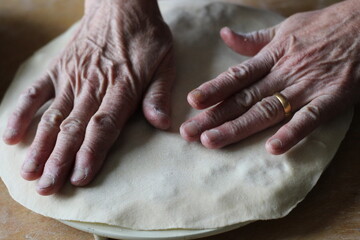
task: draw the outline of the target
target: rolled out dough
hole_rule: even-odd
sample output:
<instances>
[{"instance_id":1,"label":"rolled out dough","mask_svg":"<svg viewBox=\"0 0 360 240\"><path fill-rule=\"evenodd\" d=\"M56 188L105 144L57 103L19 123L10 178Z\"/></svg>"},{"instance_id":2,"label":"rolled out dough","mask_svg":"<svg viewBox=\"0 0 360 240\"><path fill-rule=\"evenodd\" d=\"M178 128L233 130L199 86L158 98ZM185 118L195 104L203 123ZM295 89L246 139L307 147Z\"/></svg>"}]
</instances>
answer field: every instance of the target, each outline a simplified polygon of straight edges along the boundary
<instances>
[{"instance_id":1,"label":"rolled out dough","mask_svg":"<svg viewBox=\"0 0 360 240\"><path fill-rule=\"evenodd\" d=\"M172 131L165 132L154 129L138 114L132 118L112 150L100 174L88 187L75 188L69 182L59 194L48 197L39 196L35 191L35 182L28 182L22 179L18 173L26 151L32 140L40 117L45 107L37 115L26 138L20 145L8 146L1 142L0 147L1 160L0 175L13 198L26 207L38 213L57 219L104 223L132 229L148 230L185 228L190 229L216 228L242 222L283 217L300 202L316 183L321 174L333 157L350 124L351 112L321 127L286 154L279 156L272 156L265 151L264 146L266 139L274 133L278 127L270 129L229 147L219 150L208 150L197 143L188 143L181 138L178 132L178 127L186 118L195 114L186 103L186 94L201 83L214 77L232 65L237 64L245 59L226 48L219 38L218 31L222 26L229 26L238 31L246 32L274 25L282 18L272 13L226 4L216 3L208 4L201 1L163 1L161 5L164 17L170 26L174 34L178 68L178 77L175 88L173 106L174 125ZM3 132L7 118L14 108L20 92L36 80L46 68L50 60L62 50L74 31L74 27L41 49L20 68L0 107L0 131Z\"/></svg>"}]
</instances>

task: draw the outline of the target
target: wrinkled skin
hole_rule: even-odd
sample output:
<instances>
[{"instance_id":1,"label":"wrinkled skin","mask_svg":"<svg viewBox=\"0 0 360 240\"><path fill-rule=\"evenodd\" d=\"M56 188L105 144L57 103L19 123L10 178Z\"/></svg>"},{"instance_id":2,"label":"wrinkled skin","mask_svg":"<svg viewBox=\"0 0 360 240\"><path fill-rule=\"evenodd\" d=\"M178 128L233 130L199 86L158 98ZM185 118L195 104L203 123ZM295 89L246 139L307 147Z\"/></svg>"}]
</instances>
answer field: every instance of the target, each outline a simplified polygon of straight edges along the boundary
<instances>
[{"instance_id":1,"label":"wrinkled skin","mask_svg":"<svg viewBox=\"0 0 360 240\"><path fill-rule=\"evenodd\" d=\"M274 125L284 120L285 116L283 107L273 94L279 92L287 98L292 107L292 116L266 143L266 150L273 154L281 154L287 151L322 123L340 114L360 99L360 0L348 0L325 9L311 12L300 13L290 17L278 25L272 28L246 34L237 34L227 28L221 29L221 36L226 44L235 51L244 55L255 56L241 64L230 68L215 79L205 83L188 94L188 101L193 108L205 110L183 124L180 129L181 135L189 141L200 140L203 145L208 148L219 148L239 141L262 130Z\"/></svg>"},{"instance_id":2,"label":"wrinkled skin","mask_svg":"<svg viewBox=\"0 0 360 240\"><path fill-rule=\"evenodd\" d=\"M21 141L36 111L50 98L55 99L43 116L21 172L22 176L28 180L40 179L37 190L42 196L57 192L69 176L73 185L83 186L90 182L99 170L109 149L120 133L125 122L142 101L143 112L148 121L157 128L164 129L170 127L170 91L174 76L172 45L170 32L162 20L155 0L87 0L85 15L79 30L63 53L54 63L47 74L21 96L18 107L10 118L4 137L6 143L15 144ZM321 124L339 114L358 100L360 92L360 57L360 1L348 0L326 9L294 15L273 28L247 34L237 34L226 28L222 29L221 36L226 44L236 52L254 57L239 65L232 67L215 79L200 86L188 95L188 102L195 108L205 110L182 125L180 132L185 139L191 141L200 140L206 148L220 148L245 138L284 120L284 111L279 101L271 95L279 91L291 102L293 115L267 142L266 149L273 154L284 153Z\"/></svg>"},{"instance_id":3,"label":"wrinkled skin","mask_svg":"<svg viewBox=\"0 0 360 240\"><path fill-rule=\"evenodd\" d=\"M69 176L73 185L80 186L88 184L99 170L109 149L118 137L126 121L142 101L144 116L154 126L161 129L167 129L170 125L170 92L175 73L173 61L172 38L168 27L163 21L155 0L148 1L136 0L87 0L85 8L85 13L79 29L59 58L55 60L46 75L22 94L18 105L8 122L8 128L4 135L5 143L15 144L21 141L36 111L49 99L55 99L42 117L34 140L23 164L21 172L22 177L28 180L40 179L37 186L38 193L44 195L53 194L60 189Z\"/></svg>"}]
</instances>

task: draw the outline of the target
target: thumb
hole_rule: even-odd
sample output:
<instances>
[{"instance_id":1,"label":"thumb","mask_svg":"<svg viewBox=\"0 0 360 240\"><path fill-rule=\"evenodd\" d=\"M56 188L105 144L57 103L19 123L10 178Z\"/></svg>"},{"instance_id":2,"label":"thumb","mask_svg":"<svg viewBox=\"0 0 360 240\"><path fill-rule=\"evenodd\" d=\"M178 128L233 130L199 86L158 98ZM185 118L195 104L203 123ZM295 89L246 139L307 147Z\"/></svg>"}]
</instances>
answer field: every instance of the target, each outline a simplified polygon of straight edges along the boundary
<instances>
[{"instance_id":1,"label":"thumb","mask_svg":"<svg viewBox=\"0 0 360 240\"><path fill-rule=\"evenodd\" d=\"M273 39L276 33L277 26L275 26L270 28L252 32L248 33L236 33L227 27L222 28L220 32L221 37L227 46L236 52L240 54L248 56L252 56L256 55L259 51Z\"/></svg>"},{"instance_id":2,"label":"thumb","mask_svg":"<svg viewBox=\"0 0 360 240\"><path fill-rule=\"evenodd\" d=\"M174 56L172 50L170 50L162 62L159 66L154 76L153 80L144 96L143 103L143 112L145 117L151 125L157 128L162 129L168 129L172 123L170 118L171 114L171 92L172 88L175 78L175 71Z\"/></svg>"}]
</instances>

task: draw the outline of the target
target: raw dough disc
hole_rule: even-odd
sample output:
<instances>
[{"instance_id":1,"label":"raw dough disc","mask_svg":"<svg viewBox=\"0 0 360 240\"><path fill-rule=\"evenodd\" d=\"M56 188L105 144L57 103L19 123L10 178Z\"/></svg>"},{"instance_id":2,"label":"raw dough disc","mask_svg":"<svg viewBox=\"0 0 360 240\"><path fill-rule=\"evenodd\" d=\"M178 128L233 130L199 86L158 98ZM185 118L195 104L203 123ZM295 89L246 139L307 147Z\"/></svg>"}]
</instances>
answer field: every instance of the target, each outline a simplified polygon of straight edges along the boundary
<instances>
[{"instance_id":1,"label":"raw dough disc","mask_svg":"<svg viewBox=\"0 0 360 240\"><path fill-rule=\"evenodd\" d=\"M26 151L33 138L42 110L35 119L26 138L22 143L15 146L0 145L1 161L0 175L15 200L35 212L57 219L104 223L139 230L188 228L192 229L215 228L242 222L283 217L302 200L315 184L323 171L334 155L349 126L351 119L351 112L321 127L286 154L279 156L272 156L265 151L264 146L266 139L274 133L278 127L270 129L241 142L221 150L208 150L196 143L187 143L178 135L178 127L186 118L196 113L186 104L186 94L201 83L214 77L231 66L246 59L232 52L219 40L218 31L223 25L232 26L235 30L245 32L270 26L279 22L281 18L273 13L225 4L216 3L207 5L203 2L178 2L168 1L161 3L164 17L169 24L174 34L178 66L178 77L175 89L173 107L175 121L173 131L165 132L153 129L139 114L132 118L111 152L100 174L87 188L75 188L68 183L58 195L47 197L39 196L35 191L35 182L28 182L22 179L18 173ZM76 28L76 26L40 50L20 68L0 107L0 131L3 132L7 118L16 104L19 94L45 71L49 61L62 50Z\"/></svg>"}]
</instances>

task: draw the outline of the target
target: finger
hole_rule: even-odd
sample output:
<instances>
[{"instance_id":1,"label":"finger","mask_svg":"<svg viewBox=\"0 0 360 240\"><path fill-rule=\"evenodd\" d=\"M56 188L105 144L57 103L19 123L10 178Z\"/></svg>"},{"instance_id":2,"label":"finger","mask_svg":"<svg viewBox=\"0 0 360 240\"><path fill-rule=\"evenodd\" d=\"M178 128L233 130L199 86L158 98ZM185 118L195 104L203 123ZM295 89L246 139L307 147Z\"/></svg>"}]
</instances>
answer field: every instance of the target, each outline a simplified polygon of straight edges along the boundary
<instances>
[{"instance_id":1,"label":"finger","mask_svg":"<svg viewBox=\"0 0 360 240\"><path fill-rule=\"evenodd\" d=\"M278 130L271 138L269 138L266 144L266 148L269 153L277 155L284 153L290 149L307 136L320 125L320 124L334 116L342 110L337 107L339 102L344 102L342 101L335 101L333 96L323 96L314 99L308 104L295 113L292 119Z\"/></svg>"},{"instance_id":2,"label":"finger","mask_svg":"<svg viewBox=\"0 0 360 240\"><path fill-rule=\"evenodd\" d=\"M272 68L279 57L267 50L266 51L262 51L254 57L246 61L239 65L229 68L229 70L221 74L215 79L205 83L188 94L188 101L191 106L197 109L204 109L213 105L229 97L245 87L259 80L269 73Z\"/></svg>"},{"instance_id":3,"label":"finger","mask_svg":"<svg viewBox=\"0 0 360 240\"><path fill-rule=\"evenodd\" d=\"M168 129L171 124L171 108L170 110L171 102L171 92L175 77L175 66L172 52L169 52L156 72L152 82L147 91L144 97L143 104L143 110L145 118L155 127L161 129Z\"/></svg>"},{"instance_id":4,"label":"finger","mask_svg":"<svg viewBox=\"0 0 360 240\"><path fill-rule=\"evenodd\" d=\"M85 138L76 156L74 171L72 174L71 179L72 184L78 186L83 186L89 183L100 169L107 154L110 148L114 143L118 137L123 126L136 107L136 102L132 99L136 99L133 95L129 95L129 92L123 85L118 88L114 87L111 91L107 92L98 110L91 119L86 130Z\"/></svg>"},{"instance_id":5,"label":"finger","mask_svg":"<svg viewBox=\"0 0 360 240\"><path fill-rule=\"evenodd\" d=\"M21 169L21 174L24 179L29 180L34 180L40 177L45 163L54 148L57 135L60 129L59 127L62 122L70 112L72 108L72 97L65 94L64 92L60 93L60 96L55 98L54 102L50 106L44 113L38 126L36 134L34 139L27 154Z\"/></svg>"},{"instance_id":6,"label":"finger","mask_svg":"<svg viewBox=\"0 0 360 240\"><path fill-rule=\"evenodd\" d=\"M55 146L45 165L43 173L38 183L37 190L40 195L47 195L55 193L62 187L66 180L74 163L76 154L80 147L83 141L87 124L91 117L97 109L100 104L91 92L84 89L75 101L74 107L69 116L61 123Z\"/></svg>"},{"instance_id":7,"label":"finger","mask_svg":"<svg viewBox=\"0 0 360 240\"><path fill-rule=\"evenodd\" d=\"M51 98L54 94L54 88L49 75L48 74L41 79L32 86L22 93L19 99L16 109L9 118L6 129L3 136L3 140L8 144L15 144L21 141L25 134L35 114L42 105Z\"/></svg>"},{"instance_id":8,"label":"finger","mask_svg":"<svg viewBox=\"0 0 360 240\"><path fill-rule=\"evenodd\" d=\"M275 26L270 28L252 32L248 33L236 33L229 28L225 27L221 29L220 34L222 38L226 45L236 52L243 55L249 56L253 56L255 55L274 38L275 34L276 34L277 26Z\"/></svg>"},{"instance_id":9,"label":"finger","mask_svg":"<svg viewBox=\"0 0 360 240\"><path fill-rule=\"evenodd\" d=\"M207 130L218 126L228 121L232 120L246 112L249 108L265 97L271 95L272 93L280 91L283 87L282 83L277 80L278 78L273 74L269 74L267 77L260 81L243 90L210 109L205 110L199 114L185 122L180 128L180 133L184 139L191 141L195 141L199 140L201 133Z\"/></svg>"},{"instance_id":10,"label":"finger","mask_svg":"<svg viewBox=\"0 0 360 240\"><path fill-rule=\"evenodd\" d=\"M274 95L263 99L252 107L245 113L237 119L225 123L220 126L207 131L201 134L201 143L206 147L211 149L218 148L237 142L247 137L265 129L278 123L284 119L284 110L281 104ZM291 101L287 96L284 96Z\"/></svg>"}]
</instances>

